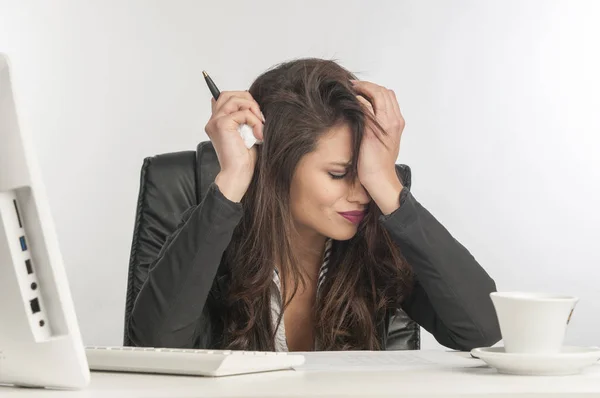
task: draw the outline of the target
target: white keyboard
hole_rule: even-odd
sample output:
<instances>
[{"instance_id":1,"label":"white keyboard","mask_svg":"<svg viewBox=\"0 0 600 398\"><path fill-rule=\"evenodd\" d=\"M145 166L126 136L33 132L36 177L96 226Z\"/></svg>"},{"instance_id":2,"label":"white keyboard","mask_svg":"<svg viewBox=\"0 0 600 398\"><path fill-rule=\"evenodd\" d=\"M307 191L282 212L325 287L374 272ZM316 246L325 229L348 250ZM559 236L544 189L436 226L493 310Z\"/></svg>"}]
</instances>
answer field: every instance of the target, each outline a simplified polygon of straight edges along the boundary
<instances>
[{"instance_id":1,"label":"white keyboard","mask_svg":"<svg viewBox=\"0 0 600 398\"><path fill-rule=\"evenodd\" d=\"M151 373L208 376L222 376L288 369L304 364L305 359L303 355L283 352L242 351L226 350L174 349L166 348L132 347L106 347L89 346L85 349L90 370L107 371Z\"/></svg>"}]
</instances>

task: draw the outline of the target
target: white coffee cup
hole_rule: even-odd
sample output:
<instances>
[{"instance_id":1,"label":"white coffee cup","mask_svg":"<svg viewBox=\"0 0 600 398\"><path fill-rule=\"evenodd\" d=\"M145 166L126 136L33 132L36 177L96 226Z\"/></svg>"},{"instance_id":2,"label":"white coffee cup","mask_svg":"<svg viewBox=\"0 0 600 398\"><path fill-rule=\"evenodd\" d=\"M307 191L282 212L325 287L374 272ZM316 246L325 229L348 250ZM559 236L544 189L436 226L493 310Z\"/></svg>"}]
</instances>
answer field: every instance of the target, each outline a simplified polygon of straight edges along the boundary
<instances>
[{"instance_id":1,"label":"white coffee cup","mask_svg":"<svg viewBox=\"0 0 600 398\"><path fill-rule=\"evenodd\" d=\"M551 354L560 352L565 338L566 330L576 304L580 299L573 296L558 295L539 293L515 292L492 292L490 296L494 305L500 326L505 352L510 353L522 353Z\"/></svg>"}]
</instances>

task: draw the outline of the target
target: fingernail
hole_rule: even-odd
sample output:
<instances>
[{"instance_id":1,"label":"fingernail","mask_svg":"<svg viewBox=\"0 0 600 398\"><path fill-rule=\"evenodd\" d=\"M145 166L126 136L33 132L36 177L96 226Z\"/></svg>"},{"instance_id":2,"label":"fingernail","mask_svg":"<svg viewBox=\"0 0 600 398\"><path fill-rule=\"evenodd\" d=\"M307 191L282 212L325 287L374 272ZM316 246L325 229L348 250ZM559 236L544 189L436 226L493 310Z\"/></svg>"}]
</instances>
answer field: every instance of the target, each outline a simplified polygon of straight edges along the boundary
<instances>
[{"instance_id":1,"label":"fingernail","mask_svg":"<svg viewBox=\"0 0 600 398\"><path fill-rule=\"evenodd\" d=\"M264 114L263 114L261 110L261 114L262 118L264 124L266 121Z\"/></svg>"}]
</instances>

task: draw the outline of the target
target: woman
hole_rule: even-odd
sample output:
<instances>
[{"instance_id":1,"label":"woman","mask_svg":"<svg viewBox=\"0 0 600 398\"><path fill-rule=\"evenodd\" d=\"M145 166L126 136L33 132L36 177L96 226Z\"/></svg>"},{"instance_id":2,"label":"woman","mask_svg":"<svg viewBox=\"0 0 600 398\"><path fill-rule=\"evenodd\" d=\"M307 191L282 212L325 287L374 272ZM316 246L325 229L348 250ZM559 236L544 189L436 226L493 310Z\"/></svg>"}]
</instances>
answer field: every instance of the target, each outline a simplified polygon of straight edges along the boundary
<instances>
[{"instance_id":1,"label":"woman","mask_svg":"<svg viewBox=\"0 0 600 398\"><path fill-rule=\"evenodd\" d=\"M399 308L449 348L463 350L492 345L500 339L499 327L489 293L495 291L495 283L468 252L403 186L395 167L404 121L393 91L369 82L356 81L354 76L332 61L304 59L278 65L257 78L248 92L224 92L212 104L212 117L205 126L222 168L199 206L188 209L178 230L166 242L136 300L128 326L131 340L139 346L292 351L363 349L386 349L386 326L391 313ZM236 130L241 123L249 124L262 144L248 150Z\"/></svg>"}]
</instances>

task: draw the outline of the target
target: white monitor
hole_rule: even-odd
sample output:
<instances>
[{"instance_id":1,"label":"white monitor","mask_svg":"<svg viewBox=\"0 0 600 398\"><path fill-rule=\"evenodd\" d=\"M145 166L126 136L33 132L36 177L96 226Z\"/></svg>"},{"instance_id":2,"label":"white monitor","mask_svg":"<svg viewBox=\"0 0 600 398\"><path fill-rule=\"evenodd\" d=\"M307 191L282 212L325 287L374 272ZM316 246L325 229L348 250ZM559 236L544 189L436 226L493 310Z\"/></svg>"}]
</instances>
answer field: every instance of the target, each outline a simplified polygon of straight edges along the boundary
<instances>
[{"instance_id":1,"label":"white monitor","mask_svg":"<svg viewBox=\"0 0 600 398\"><path fill-rule=\"evenodd\" d=\"M7 57L0 53L0 385L77 389L85 387L89 383L90 373L81 337L59 246L29 135L19 125L13 89L11 84L10 67Z\"/></svg>"}]
</instances>

